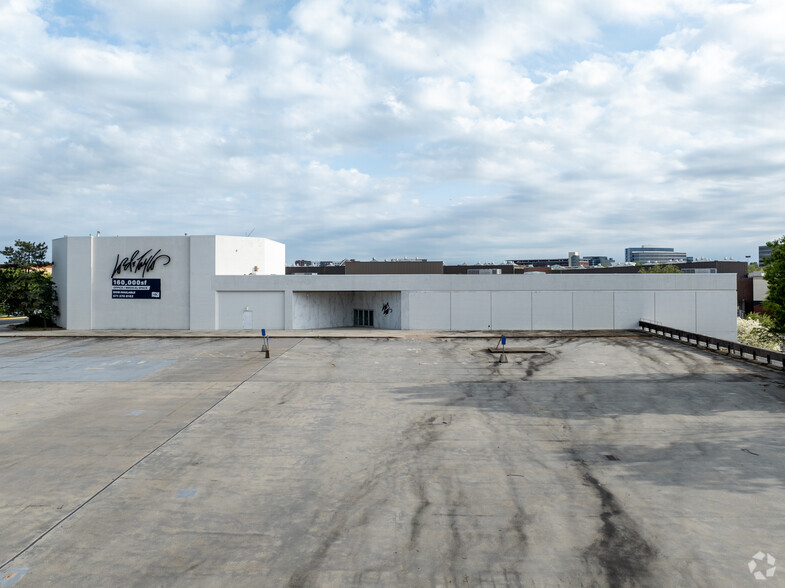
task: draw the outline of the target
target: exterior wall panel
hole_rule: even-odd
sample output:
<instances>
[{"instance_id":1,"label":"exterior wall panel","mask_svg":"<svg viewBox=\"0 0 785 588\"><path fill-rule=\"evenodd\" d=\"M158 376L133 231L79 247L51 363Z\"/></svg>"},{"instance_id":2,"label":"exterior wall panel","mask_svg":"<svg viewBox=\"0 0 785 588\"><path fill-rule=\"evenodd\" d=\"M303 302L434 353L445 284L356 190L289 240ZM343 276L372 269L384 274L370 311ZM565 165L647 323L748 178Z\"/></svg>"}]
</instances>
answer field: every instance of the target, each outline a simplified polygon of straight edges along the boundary
<instances>
[{"instance_id":1,"label":"exterior wall panel","mask_svg":"<svg viewBox=\"0 0 785 588\"><path fill-rule=\"evenodd\" d=\"M574 291L573 295L572 304L573 323L572 328L577 330L614 329L614 301L613 292L603 291Z\"/></svg>"},{"instance_id":2,"label":"exterior wall panel","mask_svg":"<svg viewBox=\"0 0 785 588\"><path fill-rule=\"evenodd\" d=\"M640 320L655 321L655 291L626 291L622 290L613 292L614 300L614 329L637 329Z\"/></svg>"},{"instance_id":3,"label":"exterior wall panel","mask_svg":"<svg viewBox=\"0 0 785 588\"><path fill-rule=\"evenodd\" d=\"M436 329L449 330L451 321L450 298L450 291L444 292L410 291L409 296L409 329L418 330Z\"/></svg>"},{"instance_id":4,"label":"exterior wall panel","mask_svg":"<svg viewBox=\"0 0 785 588\"><path fill-rule=\"evenodd\" d=\"M655 322L674 328L685 330L691 332L696 332L697 323L696 318L696 293L693 291L655 291ZM735 298L733 307L735 310Z\"/></svg>"},{"instance_id":5,"label":"exterior wall panel","mask_svg":"<svg viewBox=\"0 0 785 588\"><path fill-rule=\"evenodd\" d=\"M702 291L696 293L696 332L701 333L712 331L718 333L725 332L725 335L714 335L720 338L733 341L737 341L737 316L734 311L736 299L733 292Z\"/></svg>"},{"instance_id":6,"label":"exterior wall panel","mask_svg":"<svg viewBox=\"0 0 785 588\"><path fill-rule=\"evenodd\" d=\"M253 321L250 328L257 329L284 329L284 292L217 292L218 329L244 329L243 316L247 308Z\"/></svg>"},{"instance_id":7,"label":"exterior wall panel","mask_svg":"<svg viewBox=\"0 0 785 588\"><path fill-rule=\"evenodd\" d=\"M451 315L451 330L486 330L491 328L491 293L487 291L470 292L462 291L455 291L450 293Z\"/></svg>"},{"instance_id":8,"label":"exterior wall panel","mask_svg":"<svg viewBox=\"0 0 785 588\"><path fill-rule=\"evenodd\" d=\"M493 291L491 295L492 319L492 329L504 329L527 330L532 328L532 293L527 291Z\"/></svg>"},{"instance_id":9,"label":"exterior wall panel","mask_svg":"<svg viewBox=\"0 0 785 588\"><path fill-rule=\"evenodd\" d=\"M572 291L533 291L532 296L532 328L536 330L571 330L573 322L572 312L573 308L572 299Z\"/></svg>"}]
</instances>

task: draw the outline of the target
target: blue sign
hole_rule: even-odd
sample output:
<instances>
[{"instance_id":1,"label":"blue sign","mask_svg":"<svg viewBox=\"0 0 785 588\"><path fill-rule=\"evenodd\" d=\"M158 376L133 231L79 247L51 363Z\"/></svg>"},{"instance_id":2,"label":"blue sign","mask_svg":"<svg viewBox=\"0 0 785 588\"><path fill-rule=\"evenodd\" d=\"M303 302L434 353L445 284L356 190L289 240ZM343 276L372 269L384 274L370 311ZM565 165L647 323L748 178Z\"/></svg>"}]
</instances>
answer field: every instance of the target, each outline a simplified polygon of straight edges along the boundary
<instances>
[{"instance_id":1,"label":"blue sign","mask_svg":"<svg viewBox=\"0 0 785 588\"><path fill-rule=\"evenodd\" d=\"M502 346L505 346L506 344L506 336L502 336L501 339Z\"/></svg>"}]
</instances>

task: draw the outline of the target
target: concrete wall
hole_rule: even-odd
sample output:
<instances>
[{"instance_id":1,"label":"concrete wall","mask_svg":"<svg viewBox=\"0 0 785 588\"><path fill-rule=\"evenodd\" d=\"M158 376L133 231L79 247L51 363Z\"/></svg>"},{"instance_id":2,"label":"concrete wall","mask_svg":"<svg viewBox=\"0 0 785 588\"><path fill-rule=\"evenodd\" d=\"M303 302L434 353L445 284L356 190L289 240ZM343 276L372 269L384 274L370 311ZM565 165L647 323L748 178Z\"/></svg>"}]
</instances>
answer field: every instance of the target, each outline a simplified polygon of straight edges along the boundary
<instances>
[{"instance_id":1,"label":"concrete wall","mask_svg":"<svg viewBox=\"0 0 785 588\"><path fill-rule=\"evenodd\" d=\"M243 322L244 313L249 313L252 320L250 328L257 329L284 329L284 292L261 292L245 291L243 292L217 292L218 329L239 329L248 328Z\"/></svg>"},{"instance_id":2,"label":"concrete wall","mask_svg":"<svg viewBox=\"0 0 785 588\"><path fill-rule=\"evenodd\" d=\"M215 236L191 236L190 241L190 277L189 286L191 295L189 313L191 330L206 330L215 329L218 323L217 308L217 296L215 284L216 251Z\"/></svg>"},{"instance_id":3,"label":"concrete wall","mask_svg":"<svg viewBox=\"0 0 785 588\"><path fill-rule=\"evenodd\" d=\"M92 253L92 237L78 237L57 239L53 241L52 253L53 269L52 274L58 297L58 305L60 313L58 320L59 325L64 326L69 323L77 326L73 328L92 329L92 271L91 267Z\"/></svg>"},{"instance_id":4,"label":"concrete wall","mask_svg":"<svg viewBox=\"0 0 785 588\"><path fill-rule=\"evenodd\" d=\"M586 329L635 329L642 318L678 328L688 329L735 341L735 276L730 274L664 275L525 275L507 276L431 276L425 275L377 276L351 276L227 277L220 280L234 280L236 285L222 284L222 288L241 287L245 280L259 280L251 288L281 288L287 291L295 286L299 294L311 291L332 292L392 291L400 287L401 329L488 329L524 329L563 330ZM310 321L300 318L295 322L287 323L287 328L314 328L315 323L327 327L330 320ZM339 305L353 305L355 299L343 298ZM352 324L348 315L340 324Z\"/></svg>"}]
</instances>

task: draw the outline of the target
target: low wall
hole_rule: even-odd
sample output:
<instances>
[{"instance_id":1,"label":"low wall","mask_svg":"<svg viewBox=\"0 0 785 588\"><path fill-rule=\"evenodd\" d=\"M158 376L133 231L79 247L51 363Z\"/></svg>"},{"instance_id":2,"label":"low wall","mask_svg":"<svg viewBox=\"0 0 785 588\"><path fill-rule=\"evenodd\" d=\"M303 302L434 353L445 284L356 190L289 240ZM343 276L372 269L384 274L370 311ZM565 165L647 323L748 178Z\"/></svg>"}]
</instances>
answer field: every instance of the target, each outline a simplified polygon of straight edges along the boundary
<instances>
[{"instance_id":1,"label":"low wall","mask_svg":"<svg viewBox=\"0 0 785 588\"><path fill-rule=\"evenodd\" d=\"M559 275L525 274L521 275L394 275L358 276L218 276L215 281L219 299L226 292L234 290L282 290L285 294L283 323L287 329L298 328L305 329L352 325L351 308L362 307L358 300L362 293L375 298L368 304L374 307L376 318L385 301L389 303L392 325L382 328L465 330L507 329L568 330L603 329L636 329L641 319L659 322L684 329L733 340L736 336L736 280L733 274L659 275Z\"/></svg>"}]
</instances>

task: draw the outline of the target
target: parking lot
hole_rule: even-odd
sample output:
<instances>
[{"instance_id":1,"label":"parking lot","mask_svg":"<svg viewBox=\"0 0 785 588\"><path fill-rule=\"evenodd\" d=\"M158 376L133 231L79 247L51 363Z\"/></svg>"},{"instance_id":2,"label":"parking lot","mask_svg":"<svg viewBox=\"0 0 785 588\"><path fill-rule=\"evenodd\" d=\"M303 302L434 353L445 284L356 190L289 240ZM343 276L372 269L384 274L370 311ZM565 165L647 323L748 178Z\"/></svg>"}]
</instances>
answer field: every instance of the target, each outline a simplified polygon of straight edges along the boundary
<instances>
[{"instance_id":1,"label":"parking lot","mask_svg":"<svg viewBox=\"0 0 785 588\"><path fill-rule=\"evenodd\" d=\"M509 342L544 352L511 354L504 365L488 349L497 339L417 335L392 339L337 337L273 339L271 359L264 359L258 338L0 337L0 586L762 586L752 573L770 571L765 586L785 585L785 570L775 570L760 553L785 561L785 375L672 342L639 335L589 337L547 336Z\"/></svg>"}]
</instances>

